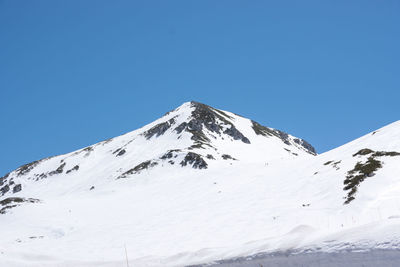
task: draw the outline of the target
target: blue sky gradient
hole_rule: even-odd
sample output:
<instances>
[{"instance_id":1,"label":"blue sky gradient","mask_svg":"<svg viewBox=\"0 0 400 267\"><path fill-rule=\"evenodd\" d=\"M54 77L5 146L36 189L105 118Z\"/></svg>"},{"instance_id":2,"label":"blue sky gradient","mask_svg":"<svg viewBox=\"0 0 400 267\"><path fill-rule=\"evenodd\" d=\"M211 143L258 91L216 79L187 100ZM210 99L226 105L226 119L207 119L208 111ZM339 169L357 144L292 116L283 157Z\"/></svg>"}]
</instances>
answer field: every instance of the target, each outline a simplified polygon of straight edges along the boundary
<instances>
[{"instance_id":1,"label":"blue sky gradient","mask_svg":"<svg viewBox=\"0 0 400 267\"><path fill-rule=\"evenodd\" d=\"M400 109L400 1L235 1L231 0L173 1L74 1L24 1L0 0L0 141L2 152L0 158L0 176L27 162L50 156L69 152L141 127L186 101L195 100L251 118L262 124L282 130L307 140L321 153L399 119Z\"/></svg>"}]
</instances>

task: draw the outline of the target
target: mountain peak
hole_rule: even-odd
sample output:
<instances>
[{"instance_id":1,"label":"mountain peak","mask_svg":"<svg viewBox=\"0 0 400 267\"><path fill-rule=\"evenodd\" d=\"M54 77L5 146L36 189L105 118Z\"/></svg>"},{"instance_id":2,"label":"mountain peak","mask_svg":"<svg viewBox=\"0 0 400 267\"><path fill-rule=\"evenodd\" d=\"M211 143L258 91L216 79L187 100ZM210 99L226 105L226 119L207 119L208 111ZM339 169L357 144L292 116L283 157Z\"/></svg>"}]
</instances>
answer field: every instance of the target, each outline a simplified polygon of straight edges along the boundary
<instances>
[{"instance_id":1,"label":"mountain peak","mask_svg":"<svg viewBox=\"0 0 400 267\"><path fill-rule=\"evenodd\" d=\"M371 224L378 239L372 239L380 249L383 244L399 244L398 210L396 202L398 198L400 147L397 141L400 133L399 121L377 130L342 147L317 156L313 147L303 140L276 129L270 128L230 112L193 101L184 104L142 128L70 153L40 160L24 165L0 179L0 210L3 248L2 259L9 258L18 263L25 257L65 264L66 257L78 260L71 265L81 265L91 259L95 262L111 251L110 264L119 265L121 248L126 247L135 266L177 266L204 263L238 253L245 255L262 252L265 248L277 250L290 246L309 251L355 248L354 243L364 249L371 245ZM353 244L345 237L349 230L352 234ZM380 233L378 227L389 225ZM59 254L60 248L68 254Z\"/></svg>"},{"instance_id":2,"label":"mountain peak","mask_svg":"<svg viewBox=\"0 0 400 267\"><path fill-rule=\"evenodd\" d=\"M26 185L16 180L33 181L38 181L52 177L66 175L71 176L97 168L101 169L106 168L109 177L114 179L123 178L161 167L191 167L195 169L205 169L222 164L229 166L239 161L262 162L280 158L288 159L303 156L316 155L315 149L305 141L278 130L263 126L256 122L227 111L223 111L202 103L191 101L183 104L152 123L140 129L115 138L107 140L68 154L44 159L27 164L21 167L0 179L0 196L21 191ZM99 175L94 171L90 171L90 176Z\"/></svg>"}]
</instances>

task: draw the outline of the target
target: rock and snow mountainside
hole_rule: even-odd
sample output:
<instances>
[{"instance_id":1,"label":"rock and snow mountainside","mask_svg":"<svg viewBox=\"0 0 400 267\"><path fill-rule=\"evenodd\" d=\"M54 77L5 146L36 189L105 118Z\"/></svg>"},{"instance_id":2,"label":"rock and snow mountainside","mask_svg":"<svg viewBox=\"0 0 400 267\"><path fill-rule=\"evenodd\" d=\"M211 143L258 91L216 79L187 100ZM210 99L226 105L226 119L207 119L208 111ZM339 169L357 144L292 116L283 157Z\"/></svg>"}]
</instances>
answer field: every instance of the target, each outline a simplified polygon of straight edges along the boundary
<instances>
[{"instance_id":1,"label":"rock and snow mountainside","mask_svg":"<svg viewBox=\"0 0 400 267\"><path fill-rule=\"evenodd\" d=\"M317 156L313 147L305 141L278 130L262 126L255 122L226 111L222 111L197 102L189 102L168 113L158 120L140 129L68 154L47 158L27 164L0 178L0 266L126 266L125 246L131 266L180 266L208 263L238 257L246 257L263 253L337 252L351 250L400 249L400 121L394 123L329 152Z\"/></svg>"}]
</instances>

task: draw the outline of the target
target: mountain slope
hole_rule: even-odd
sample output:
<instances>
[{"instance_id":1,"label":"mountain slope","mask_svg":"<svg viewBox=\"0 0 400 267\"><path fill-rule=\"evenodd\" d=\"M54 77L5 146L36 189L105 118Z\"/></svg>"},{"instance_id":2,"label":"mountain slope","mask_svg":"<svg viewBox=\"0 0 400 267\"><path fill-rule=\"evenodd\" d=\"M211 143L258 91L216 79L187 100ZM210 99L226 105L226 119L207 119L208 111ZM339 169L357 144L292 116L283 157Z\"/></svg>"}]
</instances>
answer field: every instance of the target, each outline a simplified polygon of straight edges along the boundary
<instances>
[{"instance_id":1,"label":"mountain slope","mask_svg":"<svg viewBox=\"0 0 400 267\"><path fill-rule=\"evenodd\" d=\"M205 169L216 160L218 163L221 159L231 164L236 160L255 162L283 157L288 158L305 154L316 155L314 148L305 141L287 134L283 132L262 126L255 122L196 102L189 102L168 113L160 119L140 129L116 138L104 141L77 151L64 155L44 159L27 164L8 174L0 179L0 195L11 195L39 181L48 179L57 180L65 176L71 181L75 177L86 176L85 180L97 183L115 179L124 178L161 165L177 165L183 167L189 165L196 169ZM82 179L77 182L82 183Z\"/></svg>"},{"instance_id":2,"label":"mountain slope","mask_svg":"<svg viewBox=\"0 0 400 267\"><path fill-rule=\"evenodd\" d=\"M394 123L343 146L320 155L305 141L226 111L221 111L195 101L183 105L143 128L71 153L47 159L23 166L1 179L0 203L5 209L1 217L0 264L9 266L125 266L125 246L131 265L136 266L179 266L205 263L240 256L281 251L338 251L349 249L400 248L400 191L400 155L400 122ZM364 168L370 157L381 165ZM351 188L343 189L351 183Z\"/></svg>"}]
</instances>

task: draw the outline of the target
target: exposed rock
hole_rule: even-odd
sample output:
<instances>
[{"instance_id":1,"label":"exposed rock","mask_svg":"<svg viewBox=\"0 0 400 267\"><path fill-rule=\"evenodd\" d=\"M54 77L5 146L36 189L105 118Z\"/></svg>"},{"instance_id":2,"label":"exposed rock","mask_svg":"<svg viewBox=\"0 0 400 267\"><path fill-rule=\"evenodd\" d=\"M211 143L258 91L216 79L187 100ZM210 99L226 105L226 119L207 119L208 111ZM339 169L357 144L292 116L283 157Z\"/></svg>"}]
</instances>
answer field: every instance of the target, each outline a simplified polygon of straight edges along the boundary
<instances>
[{"instance_id":1,"label":"exposed rock","mask_svg":"<svg viewBox=\"0 0 400 267\"><path fill-rule=\"evenodd\" d=\"M232 157L232 156L227 154L223 154L221 157L225 160L229 160L227 159L234 160L238 160Z\"/></svg>"},{"instance_id":2,"label":"exposed rock","mask_svg":"<svg viewBox=\"0 0 400 267\"><path fill-rule=\"evenodd\" d=\"M367 155L373 153L374 151L370 149L366 148L367 149L362 149L357 152L358 153L353 154L353 158L354 157L358 155Z\"/></svg>"},{"instance_id":3,"label":"exposed rock","mask_svg":"<svg viewBox=\"0 0 400 267\"><path fill-rule=\"evenodd\" d=\"M370 155L365 163L358 162L353 169L349 171L344 181L344 185L345 185L343 189L348 192L347 196L346 196L344 204L348 204L355 199L355 195L359 186L366 178L374 176L376 171L382 167L382 162L376 159L378 157L389 156L393 157L394 156L400 156L400 152L390 151L391 152L385 151L374 151L370 149L366 148L358 151L357 153L353 154L353 157L357 156L361 156ZM336 164L340 163L340 161L335 163Z\"/></svg>"},{"instance_id":4,"label":"exposed rock","mask_svg":"<svg viewBox=\"0 0 400 267\"><path fill-rule=\"evenodd\" d=\"M79 170L79 165L75 165L72 169L66 171L68 172L65 173L69 174L70 172Z\"/></svg>"},{"instance_id":5,"label":"exposed rock","mask_svg":"<svg viewBox=\"0 0 400 267\"><path fill-rule=\"evenodd\" d=\"M280 138L285 144L290 145L291 145L289 141L288 142L288 137L289 137L287 133L277 130L273 129L263 126L258 123L254 121L252 121L252 127L254 131L257 135L262 135L267 137L270 136L274 136Z\"/></svg>"},{"instance_id":6,"label":"exposed rock","mask_svg":"<svg viewBox=\"0 0 400 267\"><path fill-rule=\"evenodd\" d=\"M224 132L224 133L229 135L229 136L233 137L234 140L240 140L245 143L248 144L250 144L250 142L248 138L246 137L239 131L234 127L230 127L232 128L227 128Z\"/></svg>"},{"instance_id":7,"label":"exposed rock","mask_svg":"<svg viewBox=\"0 0 400 267\"><path fill-rule=\"evenodd\" d=\"M143 162L131 169L127 171L117 178L124 178L128 176L128 175L140 173L141 171L155 166L159 164L158 163L150 160Z\"/></svg>"},{"instance_id":8,"label":"exposed rock","mask_svg":"<svg viewBox=\"0 0 400 267\"><path fill-rule=\"evenodd\" d=\"M181 166L192 165L193 168L198 169L206 169L208 166L207 162L203 159L201 155L197 154L198 153L189 152L181 162Z\"/></svg>"},{"instance_id":9,"label":"exposed rock","mask_svg":"<svg viewBox=\"0 0 400 267\"><path fill-rule=\"evenodd\" d=\"M396 156L400 156L400 153L398 152L393 151L389 152L385 151L378 151L376 152L372 155L376 157L387 156L392 156L390 157Z\"/></svg>"},{"instance_id":10,"label":"exposed rock","mask_svg":"<svg viewBox=\"0 0 400 267\"><path fill-rule=\"evenodd\" d=\"M374 159L371 155L365 163L358 162L352 170L348 171L348 175L344 181L344 190L349 191L346 198L344 204L348 204L356 198L354 196L357 191L358 186L367 178L373 176L376 170L382 167L382 163L378 160Z\"/></svg>"},{"instance_id":11,"label":"exposed rock","mask_svg":"<svg viewBox=\"0 0 400 267\"><path fill-rule=\"evenodd\" d=\"M180 152L182 150L177 149L173 150L170 150L162 156L159 158L163 160L173 158L173 157L175 158L177 157L176 152Z\"/></svg>"},{"instance_id":12,"label":"exposed rock","mask_svg":"<svg viewBox=\"0 0 400 267\"><path fill-rule=\"evenodd\" d=\"M59 174L63 172L63 168L64 168L66 164L65 162L63 163L55 170L48 173L48 175L52 176L53 175Z\"/></svg>"},{"instance_id":13,"label":"exposed rock","mask_svg":"<svg viewBox=\"0 0 400 267\"><path fill-rule=\"evenodd\" d=\"M6 210L13 208L21 204L22 203L35 203L40 202L38 199L28 198L13 197L9 197L0 201L0 206L2 206L2 208L0 210L0 214L5 214L6 212Z\"/></svg>"},{"instance_id":14,"label":"exposed rock","mask_svg":"<svg viewBox=\"0 0 400 267\"><path fill-rule=\"evenodd\" d=\"M174 129L179 135L182 131L186 131L192 134L192 139L200 144L208 143L210 141L205 135L203 131L204 128L213 133L221 135L223 133L231 137L235 140L240 140L248 145L250 143L249 139L246 137L228 120L233 118L232 117L221 111L213 108L204 104L196 102L191 102L191 104L194 109L191 114L191 118L189 122L183 122L178 126Z\"/></svg>"},{"instance_id":15,"label":"exposed rock","mask_svg":"<svg viewBox=\"0 0 400 267\"><path fill-rule=\"evenodd\" d=\"M145 139L149 139L152 138L155 134L157 138L158 137L161 135L163 135L174 123L175 125L175 119L173 118L167 121L156 125L150 129L145 132L144 135L147 138Z\"/></svg>"},{"instance_id":16,"label":"exposed rock","mask_svg":"<svg viewBox=\"0 0 400 267\"><path fill-rule=\"evenodd\" d=\"M0 189L0 196L1 196L7 193L10 189L9 185L6 185Z\"/></svg>"},{"instance_id":17,"label":"exposed rock","mask_svg":"<svg viewBox=\"0 0 400 267\"><path fill-rule=\"evenodd\" d=\"M394 156L400 156L400 153L395 151L374 151L370 149L366 148L358 151L357 153L353 154L353 157L358 156L356 155L362 156L370 154L372 154L372 157L376 157L389 156L393 157Z\"/></svg>"},{"instance_id":18,"label":"exposed rock","mask_svg":"<svg viewBox=\"0 0 400 267\"><path fill-rule=\"evenodd\" d=\"M306 151L307 151L311 154L316 155L317 153L314 147L306 141L304 139L300 139L296 138L295 137L294 142L300 145L306 149Z\"/></svg>"},{"instance_id":19,"label":"exposed rock","mask_svg":"<svg viewBox=\"0 0 400 267\"><path fill-rule=\"evenodd\" d=\"M267 127L263 126L258 123L254 121L250 121L252 122L252 127L254 131L257 135L270 136L277 136L275 132L271 129Z\"/></svg>"},{"instance_id":20,"label":"exposed rock","mask_svg":"<svg viewBox=\"0 0 400 267\"><path fill-rule=\"evenodd\" d=\"M208 159L215 160L215 159L211 154L207 154L206 157Z\"/></svg>"},{"instance_id":21,"label":"exposed rock","mask_svg":"<svg viewBox=\"0 0 400 267\"><path fill-rule=\"evenodd\" d=\"M115 154L119 152L119 150L120 152L122 148L120 148L116 149L113 153L112 151L112 154Z\"/></svg>"},{"instance_id":22,"label":"exposed rock","mask_svg":"<svg viewBox=\"0 0 400 267\"><path fill-rule=\"evenodd\" d=\"M16 184L18 185L15 185L13 189L13 193L16 193L22 190L22 185L20 184Z\"/></svg>"},{"instance_id":23,"label":"exposed rock","mask_svg":"<svg viewBox=\"0 0 400 267\"><path fill-rule=\"evenodd\" d=\"M273 129L263 126L258 123L254 121L252 121L252 127L254 131L257 135L262 135L267 137L270 136L274 136L279 138L283 141L282 142L288 145L291 145L290 141L289 136L288 134L284 132L279 130ZM315 148L310 144L304 140L302 139L296 138L292 141L294 142L298 145L302 146L307 152L313 155L317 155Z\"/></svg>"},{"instance_id":24,"label":"exposed rock","mask_svg":"<svg viewBox=\"0 0 400 267\"><path fill-rule=\"evenodd\" d=\"M90 154L94 149L92 146L90 146L85 148L81 151L83 151L87 153L83 156L85 157L88 157Z\"/></svg>"},{"instance_id":25,"label":"exposed rock","mask_svg":"<svg viewBox=\"0 0 400 267\"><path fill-rule=\"evenodd\" d=\"M9 177L10 173L8 173L2 177L0 177L0 186L1 186L5 183L7 178Z\"/></svg>"},{"instance_id":26,"label":"exposed rock","mask_svg":"<svg viewBox=\"0 0 400 267\"><path fill-rule=\"evenodd\" d=\"M94 150L92 146L90 146L85 148L84 147L83 151L88 152L90 152Z\"/></svg>"},{"instance_id":27,"label":"exposed rock","mask_svg":"<svg viewBox=\"0 0 400 267\"><path fill-rule=\"evenodd\" d=\"M288 134L284 132L279 130L275 130L275 131L280 139L286 144L288 145L292 145L291 144L289 141L289 136Z\"/></svg>"},{"instance_id":28,"label":"exposed rock","mask_svg":"<svg viewBox=\"0 0 400 267\"><path fill-rule=\"evenodd\" d=\"M127 152L125 151L127 150L123 149L119 151L117 155L117 156L121 156L125 154Z\"/></svg>"},{"instance_id":29,"label":"exposed rock","mask_svg":"<svg viewBox=\"0 0 400 267\"><path fill-rule=\"evenodd\" d=\"M40 160L36 161L34 161L30 163L23 165L16 170L17 176L21 176L26 174L28 173L35 167L40 163Z\"/></svg>"}]
</instances>

